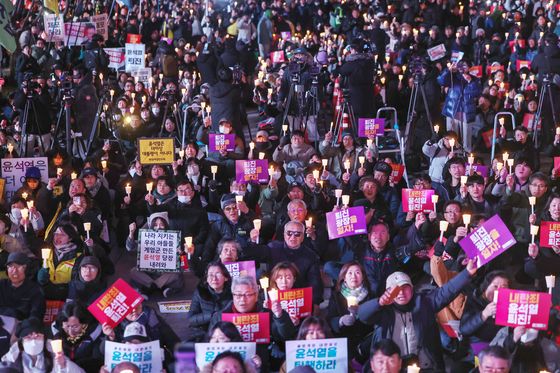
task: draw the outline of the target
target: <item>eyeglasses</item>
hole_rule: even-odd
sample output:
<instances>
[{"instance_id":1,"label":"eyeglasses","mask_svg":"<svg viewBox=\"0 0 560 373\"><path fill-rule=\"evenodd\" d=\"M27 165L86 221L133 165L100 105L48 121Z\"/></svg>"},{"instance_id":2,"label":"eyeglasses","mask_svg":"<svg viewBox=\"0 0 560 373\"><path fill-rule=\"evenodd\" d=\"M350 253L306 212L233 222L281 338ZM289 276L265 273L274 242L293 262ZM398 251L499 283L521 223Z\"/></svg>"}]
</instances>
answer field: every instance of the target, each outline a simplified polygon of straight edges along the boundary
<instances>
[{"instance_id":1,"label":"eyeglasses","mask_svg":"<svg viewBox=\"0 0 560 373\"><path fill-rule=\"evenodd\" d=\"M234 293L232 294L234 298L250 298L254 296L255 296L256 293L254 292L252 293L248 293L244 294Z\"/></svg>"},{"instance_id":2,"label":"eyeglasses","mask_svg":"<svg viewBox=\"0 0 560 373\"><path fill-rule=\"evenodd\" d=\"M233 205L235 206L229 206L224 208L223 210L227 212L230 212L237 211L237 206Z\"/></svg>"},{"instance_id":3,"label":"eyeglasses","mask_svg":"<svg viewBox=\"0 0 560 373\"><path fill-rule=\"evenodd\" d=\"M65 323L63 323L63 328L70 330L74 330L75 331L80 330L82 328L82 324L69 325Z\"/></svg>"},{"instance_id":4,"label":"eyeglasses","mask_svg":"<svg viewBox=\"0 0 560 373\"><path fill-rule=\"evenodd\" d=\"M304 233L303 232L297 231L286 231L285 234L286 235L289 237L293 237L291 236L298 237L302 237L300 236Z\"/></svg>"}]
</instances>

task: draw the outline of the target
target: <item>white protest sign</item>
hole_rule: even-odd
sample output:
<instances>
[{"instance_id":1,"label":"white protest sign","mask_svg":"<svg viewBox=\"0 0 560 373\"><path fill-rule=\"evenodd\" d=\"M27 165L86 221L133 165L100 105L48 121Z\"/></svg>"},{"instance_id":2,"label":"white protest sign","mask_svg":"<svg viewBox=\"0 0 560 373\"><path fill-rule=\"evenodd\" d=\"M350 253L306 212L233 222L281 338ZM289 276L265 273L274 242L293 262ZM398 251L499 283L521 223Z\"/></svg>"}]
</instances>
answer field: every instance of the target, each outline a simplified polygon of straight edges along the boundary
<instances>
[{"instance_id":1,"label":"white protest sign","mask_svg":"<svg viewBox=\"0 0 560 373\"><path fill-rule=\"evenodd\" d=\"M158 305L160 313L186 313L190 311L192 300L178 300L176 301L170 301L158 302Z\"/></svg>"},{"instance_id":2,"label":"white protest sign","mask_svg":"<svg viewBox=\"0 0 560 373\"><path fill-rule=\"evenodd\" d=\"M333 373L348 371L348 363L347 338L334 338L332 339L304 340L286 341L286 371L290 371L296 367L301 366L310 366L318 372Z\"/></svg>"},{"instance_id":3,"label":"white protest sign","mask_svg":"<svg viewBox=\"0 0 560 373\"><path fill-rule=\"evenodd\" d=\"M108 370L113 370L116 365L122 362L130 362L134 364L139 368L141 372L162 372L162 355L159 341L155 341L139 344L128 344L105 341L105 358L104 363Z\"/></svg>"},{"instance_id":4,"label":"white protest sign","mask_svg":"<svg viewBox=\"0 0 560 373\"><path fill-rule=\"evenodd\" d=\"M41 173L41 180L46 182L48 179L48 164L47 157L30 157L28 158L4 158L1 160L2 176L6 181L5 188L5 201L10 201L17 190L22 186L25 181L25 173L28 167L38 167Z\"/></svg>"},{"instance_id":5,"label":"white protest sign","mask_svg":"<svg viewBox=\"0 0 560 373\"><path fill-rule=\"evenodd\" d=\"M93 36L97 33L96 30L95 24L90 22L76 22L68 23L68 22L64 24L65 42L66 46L79 46L84 45L91 41Z\"/></svg>"},{"instance_id":6,"label":"white protest sign","mask_svg":"<svg viewBox=\"0 0 560 373\"><path fill-rule=\"evenodd\" d=\"M94 15L90 17L90 21L95 24L97 33L103 36L105 42L108 38L108 16L105 12L104 14Z\"/></svg>"},{"instance_id":7,"label":"white protest sign","mask_svg":"<svg viewBox=\"0 0 560 373\"><path fill-rule=\"evenodd\" d=\"M140 68L132 71L131 74L132 76L135 80L135 82L142 82L146 88L151 88L152 76L152 72L151 68L147 67L148 68Z\"/></svg>"},{"instance_id":8,"label":"white protest sign","mask_svg":"<svg viewBox=\"0 0 560 373\"><path fill-rule=\"evenodd\" d=\"M196 366L201 369L208 364L212 363L216 357L216 356L225 351L239 352L244 360L250 360L256 353L256 343L252 342L239 342L237 343L195 343Z\"/></svg>"},{"instance_id":9,"label":"white protest sign","mask_svg":"<svg viewBox=\"0 0 560 373\"><path fill-rule=\"evenodd\" d=\"M108 54L110 62L108 66L110 68L117 70L124 68L125 64L125 49L123 48L104 48L104 51Z\"/></svg>"},{"instance_id":10,"label":"white protest sign","mask_svg":"<svg viewBox=\"0 0 560 373\"><path fill-rule=\"evenodd\" d=\"M125 48L125 71L130 72L137 69L145 67L145 44L136 44L126 43Z\"/></svg>"},{"instance_id":11,"label":"white protest sign","mask_svg":"<svg viewBox=\"0 0 560 373\"><path fill-rule=\"evenodd\" d=\"M65 38L63 15L61 14L58 15L49 13L44 13L43 18L44 18L45 36L47 42L55 42L60 41L64 42Z\"/></svg>"},{"instance_id":12,"label":"white protest sign","mask_svg":"<svg viewBox=\"0 0 560 373\"><path fill-rule=\"evenodd\" d=\"M138 269L150 271L169 272L175 272L179 271L178 250L181 238L181 232L177 231L151 230L140 229L139 233L138 246Z\"/></svg>"}]
</instances>

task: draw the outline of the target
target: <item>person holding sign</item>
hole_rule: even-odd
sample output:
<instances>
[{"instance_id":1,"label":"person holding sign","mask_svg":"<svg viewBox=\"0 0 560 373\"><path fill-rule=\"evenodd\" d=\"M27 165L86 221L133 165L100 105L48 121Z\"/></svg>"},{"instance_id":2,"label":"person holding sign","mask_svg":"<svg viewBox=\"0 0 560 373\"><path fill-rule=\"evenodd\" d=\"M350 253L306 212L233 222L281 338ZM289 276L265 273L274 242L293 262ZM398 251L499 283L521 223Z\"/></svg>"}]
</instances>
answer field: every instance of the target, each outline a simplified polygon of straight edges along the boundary
<instances>
[{"instance_id":1,"label":"person holding sign","mask_svg":"<svg viewBox=\"0 0 560 373\"><path fill-rule=\"evenodd\" d=\"M457 153L461 151L461 146L457 143L458 136L456 132L452 131L447 131L440 140L437 131L431 140L429 140L422 146L422 153L431 159L428 173L433 182L443 183L443 170L445 165L448 160L453 158ZM455 147L451 147L451 143L454 143Z\"/></svg>"},{"instance_id":2,"label":"person holding sign","mask_svg":"<svg viewBox=\"0 0 560 373\"><path fill-rule=\"evenodd\" d=\"M420 362L420 366L424 369L444 370L439 331L436 319L436 313L452 301L471 280L477 270L476 262L469 260L466 269L464 270L442 287L423 294L414 293L412 282L409 276L401 272L394 272L387 279L386 290L380 298L367 301L358 308L358 318L367 325L377 325L373 338L373 344L384 338L393 339L401 349L404 360L418 355Z\"/></svg>"},{"instance_id":3,"label":"person holding sign","mask_svg":"<svg viewBox=\"0 0 560 373\"><path fill-rule=\"evenodd\" d=\"M319 143L319 150L323 158L330 160L329 165L329 169L337 179L344 178L343 174L349 170L347 182L350 180L350 176L355 173L360 177L367 173L371 173L373 165L374 159L377 156L376 151L372 151L366 148L356 146L353 132L345 131L342 134L342 143L336 147L332 146L333 133L329 131L325 136L324 140ZM366 161L362 166L359 162L359 156L364 156ZM344 165L347 160L351 168L345 170Z\"/></svg>"},{"instance_id":4,"label":"person holding sign","mask_svg":"<svg viewBox=\"0 0 560 373\"><path fill-rule=\"evenodd\" d=\"M228 172L228 176L234 176L232 172L235 167L235 160L239 160L244 159L245 153L245 147L242 139L236 133L235 138L235 148L232 152L225 149L222 149L217 152L211 152L207 155L208 160L225 168ZM211 133L212 118L209 116L204 119L204 126L200 126L196 137L197 141L201 142L208 145L209 143L209 133ZM217 122L220 135L221 134L235 134L234 126L230 120L223 117ZM212 117L214 117L216 113L212 113Z\"/></svg>"}]
</instances>

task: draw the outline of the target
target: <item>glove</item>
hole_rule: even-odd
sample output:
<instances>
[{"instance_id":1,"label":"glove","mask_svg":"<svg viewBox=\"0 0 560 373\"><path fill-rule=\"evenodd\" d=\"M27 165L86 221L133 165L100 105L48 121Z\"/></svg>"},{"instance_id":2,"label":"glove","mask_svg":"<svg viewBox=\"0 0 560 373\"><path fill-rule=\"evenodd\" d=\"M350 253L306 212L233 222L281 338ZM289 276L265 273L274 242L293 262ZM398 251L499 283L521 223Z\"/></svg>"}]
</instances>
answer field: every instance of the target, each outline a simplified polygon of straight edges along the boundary
<instances>
[{"instance_id":1,"label":"glove","mask_svg":"<svg viewBox=\"0 0 560 373\"><path fill-rule=\"evenodd\" d=\"M38 283L43 286L47 284L49 281L49 269L47 268L41 268L38 273L37 278Z\"/></svg>"},{"instance_id":2,"label":"glove","mask_svg":"<svg viewBox=\"0 0 560 373\"><path fill-rule=\"evenodd\" d=\"M355 322L356 321L355 317L351 314L349 314L342 316L339 320L340 327L341 326L352 326Z\"/></svg>"},{"instance_id":3,"label":"glove","mask_svg":"<svg viewBox=\"0 0 560 373\"><path fill-rule=\"evenodd\" d=\"M434 132L431 138L430 137L430 142L433 144L439 143L438 142L440 139L440 137L438 133L434 131Z\"/></svg>"},{"instance_id":4,"label":"glove","mask_svg":"<svg viewBox=\"0 0 560 373\"><path fill-rule=\"evenodd\" d=\"M281 137L279 144L280 147L282 147L290 143L290 139L288 135L285 135Z\"/></svg>"}]
</instances>

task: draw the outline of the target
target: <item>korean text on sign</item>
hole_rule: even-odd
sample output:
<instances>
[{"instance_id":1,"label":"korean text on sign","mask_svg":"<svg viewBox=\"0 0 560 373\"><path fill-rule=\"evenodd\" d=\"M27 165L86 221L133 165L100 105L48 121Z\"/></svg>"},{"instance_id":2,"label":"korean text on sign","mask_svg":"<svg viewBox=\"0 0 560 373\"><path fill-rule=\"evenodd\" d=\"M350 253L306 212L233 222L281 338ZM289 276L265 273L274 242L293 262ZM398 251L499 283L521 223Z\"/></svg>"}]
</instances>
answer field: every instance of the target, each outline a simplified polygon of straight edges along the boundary
<instances>
[{"instance_id":1,"label":"korean text on sign","mask_svg":"<svg viewBox=\"0 0 560 373\"><path fill-rule=\"evenodd\" d=\"M159 341L154 341L138 344L128 344L105 341L105 364L109 369L113 370L116 365L122 362L131 362L139 368L141 373L161 372L162 368L162 356Z\"/></svg>"},{"instance_id":2,"label":"korean text on sign","mask_svg":"<svg viewBox=\"0 0 560 373\"><path fill-rule=\"evenodd\" d=\"M6 181L5 188L5 201L11 201L14 194L23 184L25 181L25 173L28 168L33 166L39 168L42 180L48 180L48 162L46 157L38 157L34 158L4 158L1 160L2 176Z\"/></svg>"},{"instance_id":3,"label":"korean text on sign","mask_svg":"<svg viewBox=\"0 0 560 373\"><path fill-rule=\"evenodd\" d=\"M402 196L403 212L424 212L433 211L434 207L431 197L434 195L434 190L431 189L427 190L403 189L402 192Z\"/></svg>"},{"instance_id":4,"label":"korean text on sign","mask_svg":"<svg viewBox=\"0 0 560 373\"><path fill-rule=\"evenodd\" d=\"M268 312L261 313L249 313L245 314L233 313L222 313L222 321L229 321L236 325L242 337L244 342L269 343L270 341L270 316Z\"/></svg>"},{"instance_id":5,"label":"korean text on sign","mask_svg":"<svg viewBox=\"0 0 560 373\"><path fill-rule=\"evenodd\" d=\"M369 137L380 136L384 135L385 123L385 118L358 118L358 133L359 137Z\"/></svg>"},{"instance_id":6,"label":"korean text on sign","mask_svg":"<svg viewBox=\"0 0 560 373\"><path fill-rule=\"evenodd\" d=\"M234 262L224 263L225 267L226 267L232 278L243 276L248 276L254 278L256 281L256 270L255 261L243 261L239 262Z\"/></svg>"},{"instance_id":7,"label":"korean text on sign","mask_svg":"<svg viewBox=\"0 0 560 373\"><path fill-rule=\"evenodd\" d=\"M256 344L252 342L239 342L235 343L196 343L195 346L196 363L197 367L201 368L213 362L216 357L221 353L225 351L230 351L239 353L242 356L243 360L250 360L256 353Z\"/></svg>"},{"instance_id":8,"label":"korean text on sign","mask_svg":"<svg viewBox=\"0 0 560 373\"><path fill-rule=\"evenodd\" d=\"M238 183L246 184L252 182L264 183L268 182L269 175L268 174L268 160L236 160L236 179Z\"/></svg>"},{"instance_id":9,"label":"korean text on sign","mask_svg":"<svg viewBox=\"0 0 560 373\"><path fill-rule=\"evenodd\" d=\"M560 223L548 221L542 221L540 228L540 247L546 247L550 248L554 246L560 247Z\"/></svg>"},{"instance_id":10,"label":"korean text on sign","mask_svg":"<svg viewBox=\"0 0 560 373\"><path fill-rule=\"evenodd\" d=\"M154 271L179 272L178 249L180 245L181 235L180 231L167 231L145 230L143 229L139 231L138 262L138 268L142 270Z\"/></svg>"},{"instance_id":11,"label":"korean text on sign","mask_svg":"<svg viewBox=\"0 0 560 373\"><path fill-rule=\"evenodd\" d=\"M335 373L336 372L346 372L348 368L347 363L347 338L334 338L332 339L323 339L307 341L286 341L286 370L289 371L299 366L310 366L317 372Z\"/></svg>"},{"instance_id":12,"label":"korean text on sign","mask_svg":"<svg viewBox=\"0 0 560 373\"><path fill-rule=\"evenodd\" d=\"M312 310L312 287L307 287L309 288L294 289L283 291L279 291L278 295L278 299L282 308L287 312L290 316L298 318L306 317L310 315Z\"/></svg>"},{"instance_id":13,"label":"korean text on sign","mask_svg":"<svg viewBox=\"0 0 560 373\"><path fill-rule=\"evenodd\" d=\"M143 297L137 292L127 283L123 279L118 279L114 284L110 286L106 292L104 293L87 308L92 314L102 325L106 323L113 328L117 326L134 307L139 303L143 301Z\"/></svg>"},{"instance_id":14,"label":"korean text on sign","mask_svg":"<svg viewBox=\"0 0 560 373\"><path fill-rule=\"evenodd\" d=\"M552 304L551 295L546 293L534 292L509 289L498 289L498 296L496 318L496 324L499 325L516 327L517 326L523 326L541 330L547 330L551 306Z\"/></svg>"},{"instance_id":15,"label":"korean text on sign","mask_svg":"<svg viewBox=\"0 0 560 373\"><path fill-rule=\"evenodd\" d=\"M343 237L367 233L364 206L357 206L355 207L347 208L337 211L327 213L327 227L329 239L333 239Z\"/></svg>"},{"instance_id":16,"label":"korean text on sign","mask_svg":"<svg viewBox=\"0 0 560 373\"><path fill-rule=\"evenodd\" d=\"M159 138L149 139L143 138L138 140L138 150L140 163L144 165L157 164L171 164L174 160L175 153L174 152L174 138Z\"/></svg>"}]
</instances>

